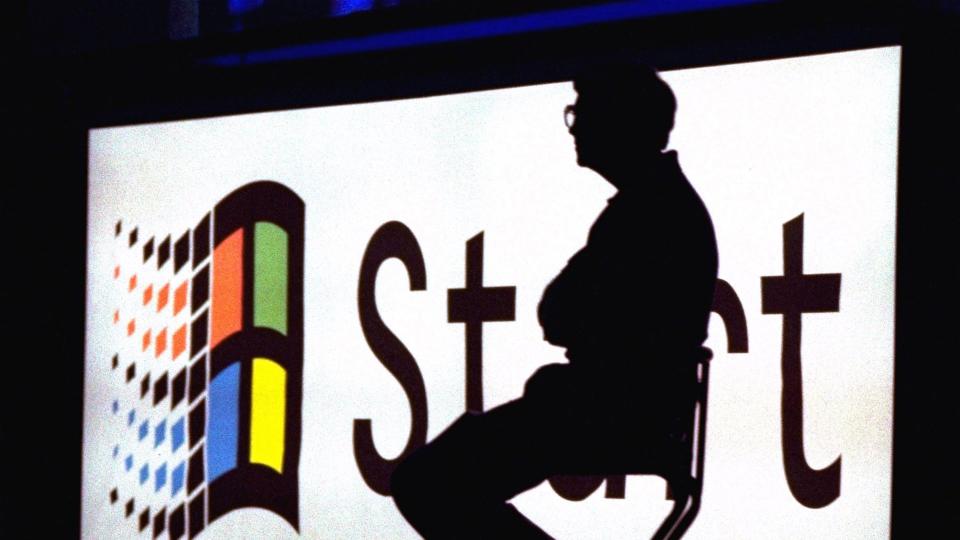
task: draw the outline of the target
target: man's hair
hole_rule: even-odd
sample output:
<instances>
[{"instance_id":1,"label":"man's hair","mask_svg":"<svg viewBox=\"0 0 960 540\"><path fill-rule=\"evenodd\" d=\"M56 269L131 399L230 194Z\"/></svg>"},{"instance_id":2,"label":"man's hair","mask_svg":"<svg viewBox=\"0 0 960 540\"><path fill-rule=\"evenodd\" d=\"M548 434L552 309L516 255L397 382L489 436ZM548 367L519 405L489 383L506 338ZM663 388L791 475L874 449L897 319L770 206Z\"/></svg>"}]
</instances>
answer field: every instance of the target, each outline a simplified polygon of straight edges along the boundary
<instances>
[{"instance_id":1,"label":"man's hair","mask_svg":"<svg viewBox=\"0 0 960 540\"><path fill-rule=\"evenodd\" d=\"M675 96L669 86L662 80L654 69L640 63L624 61L606 63L588 70L574 79L574 88L582 98L594 103L603 103L603 109L630 123L638 131L643 145L656 145L659 150L666 147L673 126L677 104Z\"/></svg>"}]
</instances>

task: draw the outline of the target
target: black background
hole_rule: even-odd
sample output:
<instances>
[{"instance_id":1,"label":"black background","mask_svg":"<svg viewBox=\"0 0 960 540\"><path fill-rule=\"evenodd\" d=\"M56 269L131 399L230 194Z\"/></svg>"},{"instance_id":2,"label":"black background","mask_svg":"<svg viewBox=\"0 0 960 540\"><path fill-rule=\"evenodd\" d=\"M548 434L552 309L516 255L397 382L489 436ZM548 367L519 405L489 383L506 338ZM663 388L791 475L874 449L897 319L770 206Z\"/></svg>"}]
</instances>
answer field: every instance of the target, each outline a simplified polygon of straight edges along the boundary
<instances>
[{"instance_id":1,"label":"black background","mask_svg":"<svg viewBox=\"0 0 960 540\"><path fill-rule=\"evenodd\" d=\"M2 183L3 267L2 305L4 354L0 364L0 449L0 535L6 536L16 524L51 538L79 537L86 216L86 130L92 126L433 94L568 79L582 66L611 53L633 52L661 70L891 44L904 45L899 161L893 522L894 539L949 535L960 523L957 450L950 442L959 426L957 338L960 331L957 198L960 113L958 2L942 0L904 2L806 1L603 25L273 65L219 69L205 67L197 61L218 53L251 51L277 45L416 26L424 21L465 20L483 12L477 1L435 12L405 11L323 22L306 21L239 34L212 35L188 42L169 41L165 2L59 1L7 6L0 64L4 178ZM743 519L777 519L753 514L746 507ZM512 3L514 11L544 3Z\"/></svg>"}]
</instances>

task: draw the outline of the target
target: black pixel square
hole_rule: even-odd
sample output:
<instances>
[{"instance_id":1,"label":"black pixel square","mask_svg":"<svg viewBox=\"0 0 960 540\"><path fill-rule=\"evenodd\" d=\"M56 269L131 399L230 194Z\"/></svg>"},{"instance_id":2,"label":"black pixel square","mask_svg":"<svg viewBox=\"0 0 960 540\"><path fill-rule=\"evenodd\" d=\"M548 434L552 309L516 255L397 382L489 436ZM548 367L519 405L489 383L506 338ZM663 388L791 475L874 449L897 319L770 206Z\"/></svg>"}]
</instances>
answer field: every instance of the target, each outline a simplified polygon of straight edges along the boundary
<instances>
[{"instance_id":1,"label":"black pixel square","mask_svg":"<svg viewBox=\"0 0 960 540\"><path fill-rule=\"evenodd\" d=\"M170 256L171 248L171 237L167 236L159 245L157 251L157 263L158 269L163 267L165 263L169 260Z\"/></svg>"},{"instance_id":2,"label":"black pixel square","mask_svg":"<svg viewBox=\"0 0 960 540\"><path fill-rule=\"evenodd\" d=\"M192 323L190 335L191 335L191 358L203 350L207 343L207 337L208 317L207 312L205 309Z\"/></svg>"},{"instance_id":3,"label":"black pixel square","mask_svg":"<svg viewBox=\"0 0 960 540\"><path fill-rule=\"evenodd\" d=\"M110 492L109 496L110 498L110 502L111 504L115 504L117 502L118 498L118 492L117 488L113 488Z\"/></svg>"},{"instance_id":4,"label":"black pixel square","mask_svg":"<svg viewBox=\"0 0 960 540\"><path fill-rule=\"evenodd\" d=\"M134 228L130 233L128 238L128 242L129 246L130 247L134 246L137 242L138 238L138 228Z\"/></svg>"},{"instance_id":5,"label":"black pixel square","mask_svg":"<svg viewBox=\"0 0 960 540\"><path fill-rule=\"evenodd\" d=\"M192 293L191 304L191 312L195 314L209 297L209 265L204 267L194 275L191 289Z\"/></svg>"},{"instance_id":6,"label":"black pixel square","mask_svg":"<svg viewBox=\"0 0 960 540\"><path fill-rule=\"evenodd\" d=\"M115 225L115 237L117 237L121 234L122 230L122 220L118 220Z\"/></svg>"},{"instance_id":7,"label":"black pixel square","mask_svg":"<svg viewBox=\"0 0 960 540\"><path fill-rule=\"evenodd\" d=\"M112 358L111 365L111 369L113 370L117 368L119 363L119 357L116 353Z\"/></svg>"},{"instance_id":8,"label":"black pixel square","mask_svg":"<svg viewBox=\"0 0 960 540\"><path fill-rule=\"evenodd\" d=\"M193 234L193 267L196 268L208 257L210 250L210 214L208 213L198 224L194 229Z\"/></svg>"},{"instance_id":9,"label":"black pixel square","mask_svg":"<svg viewBox=\"0 0 960 540\"><path fill-rule=\"evenodd\" d=\"M129 517L133 514L134 508L134 498L130 498L125 505L125 517Z\"/></svg>"},{"instance_id":10,"label":"black pixel square","mask_svg":"<svg viewBox=\"0 0 960 540\"><path fill-rule=\"evenodd\" d=\"M154 238L150 238L143 246L143 262L145 263L151 258L154 253Z\"/></svg>"},{"instance_id":11,"label":"black pixel square","mask_svg":"<svg viewBox=\"0 0 960 540\"><path fill-rule=\"evenodd\" d=\"M157 538L166 531L166 513L165 508L161 508L155 515L153 521L153 538Z\"/></svg>"},{"instance_id":12,"label":"black pixel square","mask_svg":"<svg viewBox=\"0 0 960 540\"><path fill-rule=\"evenodd\" d=\"M204 469L203 446L201 446L189 457L189 467L187 483L188 489L188 493L191 492L204 481L205 474Z\"/></svg>"},{"instance_id":13,"label":"black pixel square","mask_svg":"<svg viewBox=\"0 0 960 540\"><path fill-rule=\"evenodd\" d=\"M177 406L183 399L185 395L186 389L187 370L185 367L173 377L171 388L171 408Z\"/></svg>"},{"instance_id":14,"label":"black pixel square","mask_svg":"<svg viewBox=\"0 0 960 540\"><path fill-rule=\"evenodd\" d=\"M190 446L192 447L198 443L204 435L205 427L205 400L200 400L196 406L189 412L189 436Z\"/></svg>"},{"instance_id":15,"label":"black pixel square","mask_svg":"<svg viewBox=\"0 0 960 540\"><path fill-rule=\"evenodd\" d=\"M170 540L177 540L183 537L185 530L185 519L184 506L182 503L170 512L168 524L169 536Z\"/></svg>"},{"instance_id":16,"label":"black pixel square","mask_svg":"<svg viewBox=\"0 0 960 540\"><path fill-rule=\"evenodd\" d=\"M168 387L169 385L167 373L164 373L158 378L154 384L154 389L153 402L154 406L158 405L168 394Z\"/></svg>"},{"instance_id":17,"label":"black pixel square","mask_svg":"<svg viewBox=\"0 0 960 540\"><path fill-rule=\"evenodd\" d=\"M140 395L141 399L145 397L149 391L151 382L149 373L142 378L140 388Z\"/></svg>"},{"instance_id":18,"label":"black pixel square","mask_svg":"<svg viewBox=\"0 0 960 540\"><path fill-rule=\"evenodd\" d=\"M198 494L193 497L188 503L189 523L190 538L193 538L201 532L205 526L206 520L206 503L205 490L201 490Z\"/></svg>"},{"instance_id":19,"label":"black pixel square","mask_svg":"<svg viewBox=\"0 0 960 540\"><path fill-rule=\"evenodd\" d=\"M207 384L206 375L206 363L207 355L205 354L190 367L190 379L189 400L191 403L201 395L206 389Z\"/></svg>"},{"instance_id":20,"label":"black pixel square","mask_svg":"<svg viewBox=\"0 0 960 540\"><path fill-rule=\"evenodd\" d=\"M150 523L150 513L149 508L143 510L139 516L138 530L142 532Z\"/></svg>"},{"instance_id":21,"label":"black pixel square","mask_svg":"<svg viewBox=\"0 0 960 540\"><path fill-rule=\"evenodd\" d=\"M135 363L131 363L128 367L126 371L126 381L127 383L131 382L136 375Z\"/></svg>"},{"instance_id":22,"label":"black pixel square","mask_svg":"<svg viewBox=\"0 0 960 540\"><path fill-rule=\"evenodd\" d=\"M190 235L188 230L176 242L174 248L174 271L177 272L184 266L189 259L190 253Z\"/></svg>"}]
</instances>

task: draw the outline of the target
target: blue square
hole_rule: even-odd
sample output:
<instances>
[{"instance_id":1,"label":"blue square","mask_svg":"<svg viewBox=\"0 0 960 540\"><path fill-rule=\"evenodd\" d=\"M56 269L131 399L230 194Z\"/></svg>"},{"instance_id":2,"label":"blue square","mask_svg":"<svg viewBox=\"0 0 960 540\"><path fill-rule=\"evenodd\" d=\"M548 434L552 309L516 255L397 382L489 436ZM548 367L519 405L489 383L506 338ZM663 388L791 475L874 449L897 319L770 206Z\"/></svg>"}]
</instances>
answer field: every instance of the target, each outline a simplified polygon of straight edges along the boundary
<instances>
[{"instance_id":1,"label":"blue square","mask_svg":"<svg viewBox=\"0 0 960 540\"><path fill-rule=\"evenodd\" d=\"M112 455L115 460L118 456L119 452L119 445L115 445L113 449Z\"/></svg>"},{"instance_id":2,"label":"blue square","mask_svg":"<svg viewBox=\"0 0 960 540\"><path fill-rule=\"evenodd\" d=\"M162 464L155 472L155 492L159 492L161 488L165 486L166 482L166 478L167 472L166 464Z\"/></svg>"},{"instance_id":3,"label":"blue square","mask_svg":"<svg viewBox=\"0 0 960 540\"><path fill-rule=\"evenodd\" d=\"M117 414L119 410L119 404L118 400L113 400L111 408L112 408L112 412L113 414Z\"/></svg>"},{"instance_id":4,"label":"blue square","mask_svg":"<svg viewBox=\"0 0 960 540\"><path fill-rule=\"evenodd\" d=\"M128 414L128 426L132 426L135 421L136 417L135 410L131 409Z\"/></svg>"},{"instance_id":5,"label":"blue square","mask_svg":"<svg viewBox=\"0 0 960 540\"><path fill-rule=\"evenodd\" d=\"M175 452L184 442L185 437L184 426L184 419L180 418L177 422L174 423L171 429L172 447Z\"/></svg>"},{"instance_id":6,"label":"blue square","mask_svg":"<svg viewBox=\"0 0 960 540\"><path fill-rule=\"evenodd\" d=\"M132 454L128 454L125 459L124 462L124 466L126 471L128 472L132 469L133 465L133 459Z\"/></svg>"},{"instance_id":7,"label":"blue square","mask_svg":"<svg viewBox=\"0 0 960 540\"><path fill-rule=\"evenodd\" d=\"M145 464L140 468L139 475L139 481L140 485L144 485L149 477L149 469L147 464Z\"/></svg>"},{"instance_id":8,"label":"blue square","mask_svg":"<svg viewBox=\"0 0 960 540\"><path fill-rule=\"evenodd\" d=\"M155 431L155 438L154 447L156 448L160 446L165 440L166 425L165 419L156 426Z\"/></svg>"},{"instance_id":9,"label":"blue square","mask_svg":"<svg viewBox=\"0 0 960 540\"><path fill-rule=\"evenodd\" d=\"M172 495L176 495L182 488L184 483L185 471L185 463L182 462L173 469L171 476L171 481Z\"/></svg>"},{"instance_id":10,"label":"blue square","mask_svg":"<svg viewBox=\"0 0 960 540\"><path fill-rule=\"evenodd\" d=\"M138 440L142 441L142 440L146 438L149 432L149 428L148 421L145 420L139 427L139 431Z\"/></svg>"}]
</instances>

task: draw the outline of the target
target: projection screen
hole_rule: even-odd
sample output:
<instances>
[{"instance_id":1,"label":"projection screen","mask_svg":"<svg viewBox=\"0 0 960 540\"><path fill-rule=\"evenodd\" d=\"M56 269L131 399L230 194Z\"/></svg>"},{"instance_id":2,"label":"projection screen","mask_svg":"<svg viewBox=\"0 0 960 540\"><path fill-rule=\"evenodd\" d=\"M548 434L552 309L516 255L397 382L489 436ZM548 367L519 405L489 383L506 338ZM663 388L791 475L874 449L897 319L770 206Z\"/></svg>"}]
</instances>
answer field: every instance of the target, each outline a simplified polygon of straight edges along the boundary
<instances>
[{"instance_id":1,"label":"projection screen","mask_svg":"<svg viewBox=\"0 0 960 540\"><path fill-rule=\"evenodd\" d=\"M513 309L482 323L482 376L472 382L487 409L522 395L524 380L543 364L566 361L563 350L543 342L535 308L546 285L579 247L615 189L594 172L579 167L561 114L576 95L569 82L432 97L94 129L89 133L89 201L81 534L86 538L130 537L143 532L162 538L417 538L384 491L382 467L423 434L434 437L466 410L465 323L448 320L448 290L467 288L466 273L481 272L483 285L512 293ZM893 400L894 277L900 48L891 47L664 72L680 103L670 147L712 214L719 246L720 274L743 316L737 347L728 341L729 322L713 314L707 346L713 350L702 507L687 539L868 538L889 537ZM515 498L517 507L556 538L648 538L671 507L663 480L649 475L607 479L586 496L563 497L549 481ZM813 502L794 495L783 449L787 440L802 444L802 460L837 490ZM785 314L774 309L774 277L793 284L802 325L799 344L785 345ZM372 349L360 322L365 316L403 345L392 352ZM412 362L425 390L420 404L387 365ZM783 355L798 346L802 388L786 388ZM784 390L802 394L800 426L785 421L781 404ZM399 239L406 245L372 261L371 245ZM822 289L802 285L820 279L837 286ZM468 263L468 247L483 253Z\"/></svg>"}]
</instances>

